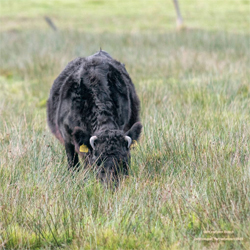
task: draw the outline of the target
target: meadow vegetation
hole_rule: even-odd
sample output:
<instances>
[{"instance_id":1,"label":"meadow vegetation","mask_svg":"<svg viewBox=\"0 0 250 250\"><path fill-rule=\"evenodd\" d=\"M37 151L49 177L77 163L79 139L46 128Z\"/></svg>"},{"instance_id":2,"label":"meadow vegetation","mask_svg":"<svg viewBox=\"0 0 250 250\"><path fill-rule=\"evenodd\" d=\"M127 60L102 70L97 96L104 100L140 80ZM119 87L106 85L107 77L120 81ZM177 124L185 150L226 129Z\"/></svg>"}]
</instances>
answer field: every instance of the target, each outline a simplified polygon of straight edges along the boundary
<instances>
[{"instance_id":1,"label":"meadow vegetation","mask_svg":"<svg viewBox=\"0 0 250 250\"><path fill-rule=\"evenodd\" d=\"M250 66L250 29L249 1L240 0L230 1L179 1L187 28L181 31L175 31L175 13L171 1L120 1L116 0L96 1L72 1L60 0L52 1L30 0L13 1L1 0L0 66L0 249L49 249L54 248L79 249L250 249ZM125 64L135 85L141 101L141 116L143 131L140 142L133 151L129 178L121 178L119 187L115 189L105 187L96 180L94 170L81 168L80 172L74 175L68 172L64 149L48 130L46 123L46 100L53 81L69 61L79 56L88 56L101 48ZM52 31L43 20L44 15L51 16L58 28L57 32ZM218 240L225 237L244 239L240 240ZM233 234L223 233L213 234L214 231L229 231ZM210 241L211 237L218 238Z\"/></svg>"}]
</instances>

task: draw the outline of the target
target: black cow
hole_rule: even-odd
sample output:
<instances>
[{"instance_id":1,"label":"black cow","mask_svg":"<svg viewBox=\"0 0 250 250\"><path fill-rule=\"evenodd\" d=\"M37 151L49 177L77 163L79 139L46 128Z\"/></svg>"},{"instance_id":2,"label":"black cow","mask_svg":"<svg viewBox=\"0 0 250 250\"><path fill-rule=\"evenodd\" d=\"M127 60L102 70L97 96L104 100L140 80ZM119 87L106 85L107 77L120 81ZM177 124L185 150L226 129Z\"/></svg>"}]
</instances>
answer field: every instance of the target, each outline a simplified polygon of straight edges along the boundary
<instances>
[{"instance_id":1,"label":"black cow","mask_svg":"<svg viewBox=\"0 0 250 250\"><path fill-rule=\"evenodd\" d=\"M107 52L100 50L100 52L85 58L77 58L69 63L57 78L52 86L47 104L47 116L48 124L53 134L64 144L67 156L69 168L76 168L79 162L78 158L78 154L85 158L87 164L97 164L101 178L116 176L122 170L126 175L130 157L130 146L137 141L140 135L142 128L139 118L140 102L135 90L134 86L123 64L113 59Z\"/></svg>"}]
</instances>

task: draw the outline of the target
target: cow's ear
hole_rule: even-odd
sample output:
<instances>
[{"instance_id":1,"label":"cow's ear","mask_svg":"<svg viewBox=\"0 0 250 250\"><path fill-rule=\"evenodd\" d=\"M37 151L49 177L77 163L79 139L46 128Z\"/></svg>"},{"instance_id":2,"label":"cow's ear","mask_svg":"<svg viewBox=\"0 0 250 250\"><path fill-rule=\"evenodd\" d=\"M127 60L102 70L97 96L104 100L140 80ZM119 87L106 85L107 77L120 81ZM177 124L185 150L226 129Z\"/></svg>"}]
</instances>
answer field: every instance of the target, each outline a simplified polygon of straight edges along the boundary
<instances>
[{"instance_id":1,"label":"cow's ear","mask_svg":"<svg viewBox=\"0 0 250 250\"><path fill-rule=\"evenodd\" d=\"M131 128L131 129L126 132L126 136L129 136L132 140L133 141L137 141L139 139L142 129L142 124L140 122L136 122Z\"/></svg>"},{"instance_id":2,"label":"cow's ear","mask_svg":"<svg viewBox=\"0 0 250 250\"><path fill-rule=\"evenodd\" d=\"M80 150L80 152L85 152L86 151L87 153L87 148L91 148L89 141L90 137L90 134L86 131L83 130L79 127L75 127L73 134L72 134L74 142ZM82 148L82 151L81 150Z\"/></svg>"}]
</instances>

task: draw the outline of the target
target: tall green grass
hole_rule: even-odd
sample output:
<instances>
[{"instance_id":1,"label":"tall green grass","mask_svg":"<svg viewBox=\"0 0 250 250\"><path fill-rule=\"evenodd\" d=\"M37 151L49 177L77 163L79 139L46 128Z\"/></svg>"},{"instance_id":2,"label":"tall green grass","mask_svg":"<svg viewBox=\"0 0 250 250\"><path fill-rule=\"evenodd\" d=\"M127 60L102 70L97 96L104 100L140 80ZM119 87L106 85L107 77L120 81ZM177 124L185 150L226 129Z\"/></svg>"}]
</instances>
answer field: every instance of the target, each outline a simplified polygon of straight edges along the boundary
<instances>
[{"instance_id":1,"label":"tall green grass","mask_svg":"<svg viewBox=\"0 0 250 250\"><path fill-rule=\"evenodd\" d=\"M170 29L166 32L149 30L145 32L93 32L63 29L55 33L41 29L34 30L30 28L19 32L11 30L0 33L1 44L0 74L0 249L47 249L63 247L67 249L249 249L250 227L250 163L249 159L250 141L250 68L249 34L218 31L188 29L180 33ZM67 171L67 164L64 149L50 133L46 125L46 100L53 81L69 61L78 56L87 56L97 51L100 46L114 57L124 63L134 82L141 101L141 117L143 125L143 131L140 143L133 151L129 177L121 179L119 187L115 189L107 188L98 182L92 169L81 169L79 173L73 175ZM243 240L221 241L217 240L207 241L198 238L243 238ZM232 231L232 234L212 234L205 231Z\"/></svg>"},{"instance_id":2,"label":"tall green grass","mask_svg":"<svg viewBox=\"0 0 250 250\"><path fill-rule=\"evenodd\" d=\"M146 32L149 30L165 32L167 28L172 30L175 26L176 14L172 0L129 0L125 1L115 0L55 0L51 1L37 0L1 0L0 3L0 30L5 31L11 30L14 31L20 31L34 29L47 29L47 24L43 21L44 16L51 16L59 30L65 29L65 28L97 33L108 32L113 32L121 34L127 31L134 33L141 32ZM249 13L249 0L211 0L207 1L191 0L179 0L179 4L184 21L187 26L196 29L204 28L211 31L221 31L221 30L243 34L244 32L249 31L250 16Z\"/></svg>"}]
</instances>

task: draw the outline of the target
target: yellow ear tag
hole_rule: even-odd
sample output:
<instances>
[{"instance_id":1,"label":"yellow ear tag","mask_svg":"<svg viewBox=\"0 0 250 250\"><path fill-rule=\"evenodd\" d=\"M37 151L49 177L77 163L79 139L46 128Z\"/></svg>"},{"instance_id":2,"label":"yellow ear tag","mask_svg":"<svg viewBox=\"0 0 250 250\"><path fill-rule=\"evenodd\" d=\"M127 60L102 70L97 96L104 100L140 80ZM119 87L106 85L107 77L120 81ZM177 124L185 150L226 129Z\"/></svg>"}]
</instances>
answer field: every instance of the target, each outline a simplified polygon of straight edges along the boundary
<instances>
[{"instance_id":1,"label":"yellow ear tag","mask_svg":"<svg viewBox=\"0 0 250 250\"><path fill-rule=\"evenodd\" d=\"M132 148L136 147L138 144L136 140L133 140L131 147Z\"/></svg>"},{"instance_id":2,"label":"yellow ear tag","mask_svg":"<svg viewBox=\"0 0 250 250\"><path fill-rule=\"evenodd\" d=\"M80 152L87 153L89 150L87 146L83 144L80 146Z\"/></svg>"}]
</instances>

